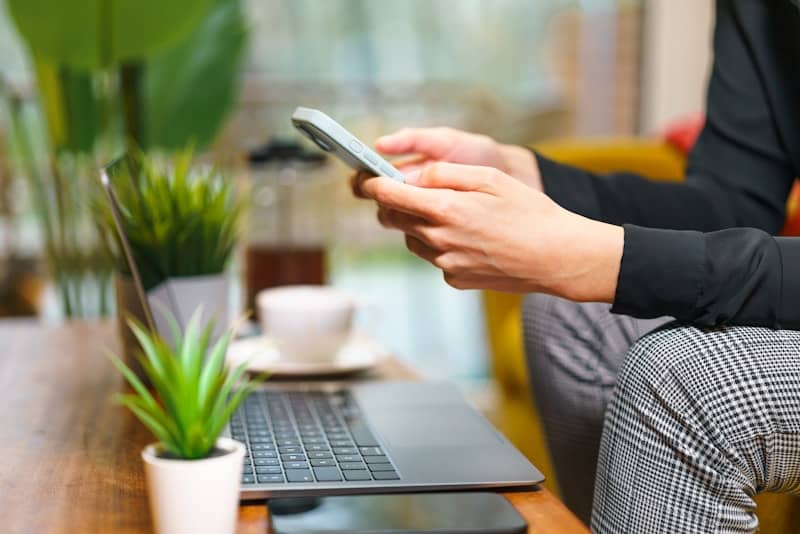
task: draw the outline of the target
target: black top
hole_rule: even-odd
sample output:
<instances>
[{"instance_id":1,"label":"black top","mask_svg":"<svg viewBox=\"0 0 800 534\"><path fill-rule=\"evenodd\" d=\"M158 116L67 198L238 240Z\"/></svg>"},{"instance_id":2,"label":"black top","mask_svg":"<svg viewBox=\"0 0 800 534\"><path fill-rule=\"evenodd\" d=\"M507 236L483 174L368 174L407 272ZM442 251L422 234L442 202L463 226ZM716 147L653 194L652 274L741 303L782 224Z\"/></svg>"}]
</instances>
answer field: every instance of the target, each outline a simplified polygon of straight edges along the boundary
<instances>
[{"instance_id":1,"label":"black top","mask_svg":"<svg viewBox=\"0 0 800 534\"><path fill-rule=\"evenodd\" d=\"M707 96L707 122L689 158L685 183L654 183L632 174L593 175L537 156L546 193L564 207L591 218L625 226L625 244L613 311L640 317L674 316L678 320L703 325L736 324L800 329L800 238L772 238L784 223L786 198L795 176L800 176L800 12L790 0L718 0L714 47L715 58Z\"/></svg>"}]
</instances>

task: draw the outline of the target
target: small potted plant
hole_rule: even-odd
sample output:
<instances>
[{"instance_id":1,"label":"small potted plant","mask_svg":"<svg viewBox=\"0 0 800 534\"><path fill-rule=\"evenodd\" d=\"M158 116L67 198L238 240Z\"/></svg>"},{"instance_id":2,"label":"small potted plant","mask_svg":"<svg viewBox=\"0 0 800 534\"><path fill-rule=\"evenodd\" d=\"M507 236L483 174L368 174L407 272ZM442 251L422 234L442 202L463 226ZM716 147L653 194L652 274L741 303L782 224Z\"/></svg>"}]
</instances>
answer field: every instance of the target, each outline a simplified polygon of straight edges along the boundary
<instances>
[{"instance_id":1,"label":"small potted plant","mask_svg":"<svg viewBox=\"0 0 800 534\"><path fill-rule=\"evenodd\" d=\"M236 195L234 182L215 168L192 167L192 153L188 149L171 159L160 159L140 153L129 154L106 167L121 209L122 224L151 308L168 308L183 328L194 310L201 308L206 311L204 320L215 319L216 328L211 339L216 339L228 325L229 281L225 271L239 238L244 204ZM114 259L116 272L115 287L119 327L127 362L141 375L132 356L137 346L123 318L131 316L144 320L143 312L108 204L102 197L95 202L98 222ZM155 325L161 336L169 340L171 333L163 315L156 314Z\"/></svg>"},{"instance_id":2,"label":"small potted plant","mask_svg":"<svg viewBox=\"0 0 800 534\"><path fill-rule=\"evenodd\" d=\"M128 324L143 349L137 356L145 375L152 385L154 393L147 389L134 372L116 355L110 354L111 360L131 386L132 392L119 394L116 400L129 409L151 431L158 441L145 447L142 453L155 532L162 534L179 534L193 532L228 534L235 531L239 497L239 488L245 449L241 443L220 436L227 422L250 392L262 381L263 377L246 379L244 364L232 369L224 366L224 357L234 330L228 330L215 344L211 343L213 321L201 327L200 311L194 313L183 333L174 318L168 317L175 342L174 347L156 333L147 331L141 323L131 319Z\"/></svg>"}]
</instances>

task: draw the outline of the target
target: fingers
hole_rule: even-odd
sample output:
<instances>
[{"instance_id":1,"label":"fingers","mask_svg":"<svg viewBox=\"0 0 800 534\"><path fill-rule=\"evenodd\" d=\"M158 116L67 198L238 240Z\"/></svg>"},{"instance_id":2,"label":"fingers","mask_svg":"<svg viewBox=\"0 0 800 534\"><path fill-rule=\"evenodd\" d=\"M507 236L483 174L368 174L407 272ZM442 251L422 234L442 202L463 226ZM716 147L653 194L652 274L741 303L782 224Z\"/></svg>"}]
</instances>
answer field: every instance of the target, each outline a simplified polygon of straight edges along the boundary
<instances>
[{"instance_id":1,"label":"fingers","mask_svg":"<svg viewBox=\"0 0 800 534\"><path fill-rule=\"evenodd\" d=\"M368 198L361 189L361 184L364 180L370 176L362 171L358 171L350 176L350 185L353 195L358 198L364 199Z\"/></svg>"},{"instance_id":2,"label":"fingers","mask_svg":"<svg viewBox=\"0 0 800 534\"><path fill-rule=\"evenodd\" d=\"M432 222L445 222L458 211L458 207L462 204L456 191L477 191L493 194L505 174L492 168L444 163L435 163L427 166L418 176L413 173L406 176L408 182L402 183L383 177L357 177L354 194L375 200L384 207L420 217Z\"/></svg>"},{"instance_id":3,"label":"fingers","mask_svg":"<svg viewBox=\"0 0 800 534\"><path fill-rule=\"evenodd\" d=\"M392 209L383 207L379 207L377 214L378 219L381 225L387 228L400 230L406 233L410 233L418 237L422 237L421 229L431 224L428 221L420 217Z\"/></svg>"},{"instance_id":4,"label":"fingers","mask_svg":"<svg viewBox=\"0 0 800 534\"><path fill-rule=\"evenodd\" d=\"M397 159L392 162L393 166L399 170L404 175L417 173L422 169L428 158L418 155L411 156ZM365 199L366 197L361 189L361 183L365 180L375 175L362 171L356 171L349 178L351 189L355 197Z\"/></svg>"},{"instance_id":5,"label":"fingers","mask_svg":"<svg viewBox=\"0 0 800 534\"><path fill-rule=\"evenodd\" d=\"M489 289L502 290L498 285L498 279L478 277L472 277L448 272L444 272L443 275L445 282L452 287L459 290L478 289Z\"/></svg>"},{"instance_id":6,"label":"fingers","mask_svg":"<svg viewBox=\"0 0 800 534\"><path fill-rule=\"evenodd\" d=\"M440 191L416 187L384 177L370 177L360 182L359 190L366 197L375 200L383 206L399 211L418 216L431 221L439 220L442 213L447 211L449 204L445 191Z\"/></svg>"},{"instance_id":7,"label":"fingers","mask_svg":"<svg viewBox=\"0 0 800 534\"><path fill-rule=\"evenodd\" d=\"M395 158L391 161L392 165L399 170L408 170L420 168L430 159L423 155L417 154L403 157Z\"/></svg>"},{"instance_id":8,"label":"fingers","mask_svg":"<svg viewBox=\"0 0 800 534\"><path fill-rule=\"evenodd\" d=\"M442 253L431 247L420 239L412 235L406 234L405 239L408 250L419 257L435 265L437 259Z\"/></svg>"},{"instance_id":9,"label":"fingers","mask_svg":"<svg viewBox=\"0 0 800 534\"><path fill-rule=\"evenodd\" d=\"M419 187L428 188L450 189L460 191L473 191L492 192L502 172L490 167L437 162L426 166L418 175L411 173L406 177L406 182Z\"/></svg>"},{"instance_id":10,"label":"fingers","mask_svg":"<svg viewBox=\"0 0 800 534\"><path fill-rule=\"evenodd\" d=\"M406 235L405 239L408 250L417 256L430 263L442 270L444 279L447 284L456 289L502 288L502 281L497 278L473 276L448 270L446 265L454 262L452 254L440 251L430 246L423 241L414 236Z\"/></svg>"},{"instance_id":11,"label":"fingers","mask_svg":"<svg viewBox=\"0 0 800 534\"><path fill-rule=\"evenodd\" d=\"M386 154L401 154L418 153L436 159L442 158L452 147L457 131L447 128L404 128L396 132L379 138L375 142L376 149Z\"/></svg>"},{"instance_id":12,"label":"fingers","mask_svg":"<svg viewBox=\"0 0 800 534\"><path fill-rule=\"evenodd\" d=\"M507 277L489 276L471 276L466 274L447 272L443 272L443 277L446 283L455 289L464 290L474 289L491 290L512 293L519 293L519 281Z\"/></svg>"}]
</instances>

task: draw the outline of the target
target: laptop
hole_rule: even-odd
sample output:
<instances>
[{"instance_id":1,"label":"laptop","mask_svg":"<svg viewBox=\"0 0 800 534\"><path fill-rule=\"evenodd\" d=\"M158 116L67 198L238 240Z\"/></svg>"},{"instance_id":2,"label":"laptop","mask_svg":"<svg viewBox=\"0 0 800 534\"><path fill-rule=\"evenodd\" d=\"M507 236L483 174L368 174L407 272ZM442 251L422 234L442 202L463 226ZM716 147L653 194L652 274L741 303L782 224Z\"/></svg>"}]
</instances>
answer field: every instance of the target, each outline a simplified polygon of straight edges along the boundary
<instances>
[{"instance_id":1,"label":"laptop","mask_svg":"<svg viewBox=\"0 0 800 534\"><path fill-rule=\"evenodd\" d=\"M233 417L223 434L245 443L247 450L242 473L241 498L245 500L278 497L531 487L545 478L524 456L481 415L467 404L455 387L446 383L375 381L377 382L267 383L250 395ZM118 160L100 171L101 182L109 202L122 248L148 321L152 325L152 313L125 233L114 182L121 173L115 167L125 160Z\"/></svg>"}]
</instances>

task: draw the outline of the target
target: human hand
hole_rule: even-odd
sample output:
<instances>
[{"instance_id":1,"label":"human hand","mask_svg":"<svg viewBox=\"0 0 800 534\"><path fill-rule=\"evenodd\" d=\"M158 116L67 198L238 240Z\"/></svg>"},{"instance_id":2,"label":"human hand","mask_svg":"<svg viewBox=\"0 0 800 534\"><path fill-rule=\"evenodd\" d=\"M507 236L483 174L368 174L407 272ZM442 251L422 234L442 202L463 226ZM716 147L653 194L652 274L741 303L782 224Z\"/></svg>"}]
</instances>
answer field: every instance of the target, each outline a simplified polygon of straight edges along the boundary
<instances>
[{"instance_id":1,"label":"human hand","mask_svg":"<svg viewBox=\"0 0 800 534\"><path fill-rule=\"evenodd\" d=\"M612 302L615 294L623 243L623 228L588 219L563 209L545 195L495 168L434 162L420 172L409 174L406 185L381 176L362 180L360 187L365 196L379 202L379 219L383 225L404 231L409 250L442 270L448 284L460 289L490 289L513 292L545 292L574 300Z\"/></svg>"},{"instance_id":2,"label":"human hand","mask_svg":"<svg viewBox=\"0 0 800 534\"><path fill-rule=\"evenodd\" d=\"M534 154L528 149L518 146L500 144L488 136L443 127L439 128L404 128L392 134L378 138L375 143L375 147L378 151L388 155L416 155L404 160L394 162L396 167L404 174L412 173L433 162L445 162L492 167L512 176L533 188L542 191L542 184ZM353 191L358 196L363 196L358 188L359 176L353 179Z\"/></svg>"}]
</instances>

